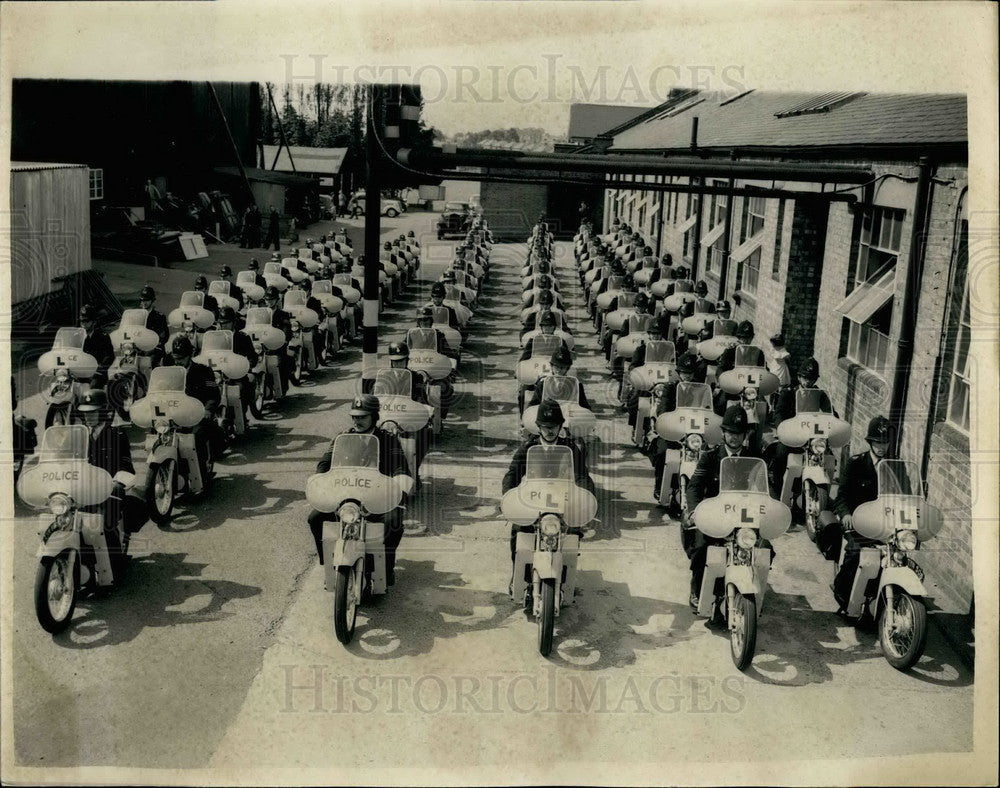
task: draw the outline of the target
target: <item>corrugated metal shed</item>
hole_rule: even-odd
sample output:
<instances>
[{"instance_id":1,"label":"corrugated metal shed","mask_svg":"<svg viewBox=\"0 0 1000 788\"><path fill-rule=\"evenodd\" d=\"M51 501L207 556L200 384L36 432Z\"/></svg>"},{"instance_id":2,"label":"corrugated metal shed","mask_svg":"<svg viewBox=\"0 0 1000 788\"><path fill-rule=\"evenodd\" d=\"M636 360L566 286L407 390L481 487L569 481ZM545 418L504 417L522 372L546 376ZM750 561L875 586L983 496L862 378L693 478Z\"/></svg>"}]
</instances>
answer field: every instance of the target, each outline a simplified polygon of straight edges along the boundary
<instances>
[{"instance_id":1,"label":"corrugated metal shed","mask_svg":"<svg viewBox=\"0 0 1000 788\"><path fill-rule=\"evenodd\" d=\"M25 172L45 170L68 169L84 168L89 169L87 164L56 163L54 162L11 162L10 168L12 172Z\"/></svg>"}]
</instances>

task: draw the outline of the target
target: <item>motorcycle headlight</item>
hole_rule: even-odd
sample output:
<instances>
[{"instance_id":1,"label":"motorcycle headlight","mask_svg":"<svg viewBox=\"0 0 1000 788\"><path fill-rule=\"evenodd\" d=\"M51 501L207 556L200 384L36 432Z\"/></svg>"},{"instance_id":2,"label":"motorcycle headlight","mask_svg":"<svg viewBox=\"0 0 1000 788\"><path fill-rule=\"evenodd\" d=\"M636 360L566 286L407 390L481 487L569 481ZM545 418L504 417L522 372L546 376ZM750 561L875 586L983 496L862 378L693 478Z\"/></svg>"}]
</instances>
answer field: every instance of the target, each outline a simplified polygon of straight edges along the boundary
<instances>
[{"instance_id":1,"label":"motorcycle headlight","mask_svg":"<svg viewBox=\"0 0 1000 788\"><path fill-rule=\"evenodd\" d=\"M135 346L133 342L128 341L122 343L122 351L123 355L130 355L135 352Z\"/></svg>"},{"instance_id":2,"label":"motorcycle headlight","mask_svg":"<svg viewBox=\"0 0 1000 788\"><path fill-rule=\"evenodd\" d=\"M292 332L296 332L300 330L300 325L298 321L294 319L290 322Z\"/></svg>"},{"instance_id":3,"label":"motorcycle headlight","mask_svg":"<svg viewBox=\"0 0 1000 788\"><path fill-rule=\"evenodd\" d=\"M821 455L825 453L827 448L827 438L815 438L811 440L810 445L812 452L817 455Z\"/></svg>"},{"instance_id":4,"label":"motorcycle headlight","mask_svg":"<svg viewBox=\"0 0 1000 788\"><path fill-rule=\"evenodd\" d=\"M748 400L755 400L758 395L758 388L754 386L747 386L744 390L744 397Z\"/></svg>"},{"instance_id":5,"label":"motorcycle headlight","mask_svg":"<svg viewBox=\"0 0 1000 788\"><path fill-rule=\"evenodd\" d=\"M389 434L394 435L398 435L401 431L399 426L396 422L392 421L385 421L381 426L382 429Z\"/></svg>"},{"instance_id":6,"label":"motorcycle headlight","mask_svg":"<svg viewBox=\"0 0 1000 788\"><path fill-rule=\"evenodd\" d=\"M158 434L163 435L170 431L170 423L168 419L159 418L155 420L153 425L155 430Z\"/></svg>"},{"instance_id":7,"label":"motorcycle headlight","mask_svg":"<svg viewBox=\"0 0 1000 788\"><path fill-rule=\"evenodd\" d=\"M55 370L55 380L62 382L68 380L70 376L69 370L63 367L62 367Z\"/></svg>"},{"instance_id":8,"label":"motorcycle headlight","mask_svg":"<svg viewBox=\"0 0 1000 788\"><path fill-rule=\"evenodd\" d=\"M68 495L61 493L53 493L48 500L48 506L51 513L58 517L66 514L72 507L72 500Z\"/></svg>"},{"instance_id":9,"label":"motorcycle headlight","mask_svg":"<svg viewBox=\"0 0 1000 788\"><path fill-rule=\"evenodd\" d=\"M755 530L748 528L742 528L737 531L736 538L737 546L745 550L750 550L755 546L757 539L757 533Z\"/></svg>"},{"instance_id":10,"label":"motorcycle headlight","mask_svg":"<svg viewBox=\"0 0 1000 788\"><path fill-rule=\"evenodd\" d=\"M256 354L259 355L263 352L263 344L258 341L253 341L253 349Z\"/></svg>"},{"instance_id":11,"label":"motorcycle headlight","mask_svg":"<svg viewBox=\"0 0 1000 788\"><path fill-rule=\"evenodd\" d=\"M561 528L561 522L559 516L552 514L545 514L540 520L539 527L543 536L549 537L559 535Z\"/></svg>"},{"instance_id":12,"label":"motorcycle headlight","mask_svg":"<svg viewBox=\"0 0 1000 788\"><path fill-rule=\"evenodd\" d=\"M184 332L190 332L194 330L194 326L193 321L185 320L182 324L182 328Z\"/></svg>"},{"instance_id":13,"label":"motorcycle headlight","mask_svg":"<svg viewBox=\"0 0 1000 788\"><path fill-rule=\"evenodd\" d=\"M657 398L661 398L664 393L666 388L666 384L658 383L653 387L652 391L652 395Z\"/></svg>"},{"instance_id":14,"label":"motorcycle headlight","mask_svg":"<svg viewBox=\"0 0 1000 788\"><path fill-rule=\"evenodd\" d=\"M902 530L897 533L896 538L897 545L900 550L909 552L917 549L918 545L918 540L916 531L912 530Z\"/></svg>"},{"instance_id":15,"label":"motorcycle headlight","mask_svg":"<svg viewBox=\"0 0 1000 788\"><path fill-rule=\"evenodd\" d=\"M361 520L361 511L359 505L349 502L342 505L338 512L338 518L344 526L355 525Z\"/></svg>"},{"instance_id":16,"label":"motorcycle headlight","mask_svg":"<svg viewBox=\"0 0 1000 788\"><path fill-rule=\"evenodd\" d=\"M687 436L686 444L689 449L696 452L701 450L704 442L703 437L699 434L691 434Z\"/></svg>"}]
</instances>

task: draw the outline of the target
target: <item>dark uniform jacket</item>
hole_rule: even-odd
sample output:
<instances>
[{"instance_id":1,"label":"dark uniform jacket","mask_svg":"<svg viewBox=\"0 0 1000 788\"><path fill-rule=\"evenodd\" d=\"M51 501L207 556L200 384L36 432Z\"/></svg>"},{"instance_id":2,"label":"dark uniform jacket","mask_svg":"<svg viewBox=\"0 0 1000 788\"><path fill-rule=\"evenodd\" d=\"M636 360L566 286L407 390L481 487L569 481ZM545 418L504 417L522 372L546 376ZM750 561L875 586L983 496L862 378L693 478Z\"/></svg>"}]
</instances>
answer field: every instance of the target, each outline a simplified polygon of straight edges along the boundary
<instances>
[{"instance_id":1,"label":"dark uniform jacket","mask_svg":"<svg viewBox=\"0 0 1000 788\"><path fill-rule=\"evenodd\" d=\"M517 449L502 482L502 493L506 493L520 484L525 474L527 453L528 449L541 443L541 436L534 435ZM575 441L561 436L555 440L555 445L568 446L572 451L576 484L596 495L596 489L587 471L585 456Z\"/></svg>"},{"instance_id":2,"label":"dark uniform jacket","mask_svg":"<svg viewBox=\"0 0 1000 788\"><path fill-rule=\"evenodd\" d=\"M869 450L851 457L842 470L838 493L833 505L833 511L840 517L853 513L859 505L875 500L877 496L877 472Z\"/></svg>"},{"instance_id":3,"label":"dark uniform jacket","mask_svg":"<svg viewBox=\"0 0 1000 788\"><path fill-rule=\"evenodd\" d=\"M529 340L522 351L519 361L523 361L532 357L534 342L537 337L537 335ZM562 346L568 350L568 346L564 339L560 339Z\"/></svg>"},{"instance_id":4,"label":"dark uniform jacket","mask_svg":"<svg viewBox=\"0 0 1000 788\"><path fill-rule=\"evenodd\" d=\"M131 455L131 447L127 437L123 431L110 425L106 424L95 438L91 438L88 449L88 463L93 466L101 468L108 472L112 477L120 471L135 473Z\"/></svg>"},{"instance_id":5,"label":"dark uniform jacket","mask_svg":"<svg viewBox=\"0 0 1000 788\"><path fill-rule=\"evenodd\" d=\"M197 399L210 410L215 408L220 404L221 396L214 373L208 366L192 361L186 370L185 389L185 394ZM164 366L175 366L171 356L167 356L164 362Z\"/></svg>"},{"instance_id":6,"label":"dark uniform jacket","mask_svg":"<svg viewBox=\"0 0 1000 788\"><path fill-rule=\"evenodd\" d=\"M107 372L107 368L114 362L114 349L110 338L101 328L95 328L93 332L85 337L82 348L84 352L94 357L98 363L98 372Z\"/></svg>"},{"instance_id":7,"label":"dark uniform jacket","mask_svg":"<svg viewBox=\"0 0 1000 788\"><path fill-rule=\"evenodd\" d=\"M377 438L379 445L379 472L385 476L406 475L410 474L404 453L397 437L386 432L376 426L370 433ZM331 441L330 445L317 464L316 473L324 473L330 471L334 441ZM356 434L357 430L351 428L347 433Z\"/></svg>"},{"instance_id":8,"label":"dark uniform jacket","mask_svg":"<svg viewBox=\"0 0 1000 788\"><path fill-rule=\"evenodd\" d=\"M724 443L710 451L702 453L695 470L688 485L686 494L688 507L691 512L703 500L717 496L719 492L719 476L721 459L730 456L751 457L760 458L760 454L743 447L735 453L730 454Z\"/></svg>"},{"instance_id":9,"label":"dark uniform jacket","mask_svg":"<svg viewBox=\"0 0 1000 788\"><path fill-rule=\"evenodd\" d=\"M544 385L544 381L548 376L544 376L539 378L535 385L532 397L528 405L530 406L541 404L542 392ZM581 383L578 388L579 395L578 402L580 406L589 410L591 409L585 393L583 384Z\"/></svg>"},{"instance_id":10,"label":"dark uniform jacket","mask_svg":"<svg viewBox=\"0 0 1000 788\"><path fill-rule=\"evenodd\" d=\"M774 415L774 424L779 424L783 421L793 417L796 413L795 405L796 393L799 389L798 387L779 389L775 404ZM821 397L821 407L829 410L837 417L837 411L833 409L829 399L824 391Z\"/></svg>"},{"instance_id":11,"label":"dark uniform jacket","mask_svg":"<svg viewBox=\"0 0 1000 788\"><path fill-rule=\"evenodd\" d=\"M250 336L243 332L246 322L242 320L238 320L233 323L233 352L244 357L249 361L251 369L257 364L259 358L253 347L253 341Z\"/></svg>"},{"instance_id":12,"label":"dark uniform jacket","mask_svg":"<svg viewBox=\"0 0 1000 788\"><path fill-rule=\"evenodd\" d=\"M557 292L550 290L553 295L553 299L550 305L545 308L549 309L553 308L564 309L563 303L561 297ZM528 302L524 307L525 309L533 307L540 304L539 297L540 293L546 291L536 290L532 292L531 297Z\"/></svg>"},{"instance_id":13,"label":"dark uniform jacket","mask_svg":"<svg viewBox=\"0 0 1000 788\"><path fill-rule=\"evenodd\" d=\"M156 333L159 339L160 345L164 345L169 337L169 329L165 315L155 309L151 309L147 314L146 321L146 327Z\"/></svg>"},{"instance_id":14,"label":"dark uniform jacket","mask_svg":"<svg viewBox=\"0 0 1000 788\"><path fill-rule=\"evenodd\" d=\"M453 307L442 303L440 306L435 305L432 300L427 306L436 309L444 308L448 310L448 324L450 328L461 329L462 327L461 323L458 317L457 312Z\"/></svg>"}]
</instances>

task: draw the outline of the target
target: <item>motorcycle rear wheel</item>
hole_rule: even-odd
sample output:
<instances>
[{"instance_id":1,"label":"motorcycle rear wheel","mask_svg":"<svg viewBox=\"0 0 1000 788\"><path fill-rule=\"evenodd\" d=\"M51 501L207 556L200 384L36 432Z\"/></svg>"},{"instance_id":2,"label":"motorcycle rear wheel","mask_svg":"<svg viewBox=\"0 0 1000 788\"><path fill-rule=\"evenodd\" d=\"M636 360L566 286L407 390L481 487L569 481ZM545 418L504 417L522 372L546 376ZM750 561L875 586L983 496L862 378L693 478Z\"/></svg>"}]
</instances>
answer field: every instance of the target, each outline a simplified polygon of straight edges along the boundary
<instances>
[{"instance_id":1,"label":"motorcycle rear wheel","mask_svg":"<svg viewBox=\"0 0 1000 788\"><path fill-rule=\"evenodd\" d=\"M729 611L729 615L733 622L730 632L731 655L735 666L741 671L748 667L752 661L755 653L757 632L757 613L756 600L751 596L745 596L736 590L735 595L733 609Z\"/></svg>"},{"instance_id":2,"label":"motorcycle rear wheel","mask_svg":"<svg viewBox=\"0 0 1000 788\"><path fill-rule=\"evenodd\" d=\"M906 670L913 666L923 654L926 642L926 609L923 600L914 597L896 585L893 600L893 616L896 626L890 630L884 599L878 623L880 645L884 656L889 664L898 670Z\"/></svg>"},{"instance_id":3,"label":"motorcycle rear wheel","mask_svg":"<svg viewBox=\"0 0 1000 788\"><path fill-rule=\"evenodd\" d=\"M77 598L77 586L75 572L71 572L72 550L64 550L53 558L44 558L37 567L34 585L34 603L36 616L42 628L47 632L55 634L64 630L71 621Z\"/></svg>"},{"instance_id":4,"label":"motorcycle rear wheel","mask_svg":"<svg viewBox=\"0 0 1000 788\"><path fill-rule=\"evenodd\" d=\"M261 373L257 378L254 384L253 396L248 404L249 410L255 419L261 419L266 398L266 388L265 373Z\"/></svg>"},{"instance_id":5,"label":"motorcycle rear wheel","mask_svg":"<svg viewBox=\"0 0 1000 788\"><path fill-rule=\"evenodd\" d=\"M547 657L551 651L553 638L554 622L555 579L551 578L541 581L541 610L538 620L538 648L541 655Z\"/></svg>"},{"instance_id":6,"label":"motorcycle rear wheel","mask_svg":"<svg viewBox=\"0 0 1000 788\"><path fill-rule=\"evenodd\" d=\"M177 472L176 461L172 459L166 459L161 463L151 465L149 469L150 477L146 493L147 505L151 520L159 525L164 525L169 522L177 490Z\"/></svg>"},{"instance_id":7,"label":"motorcycle rear wheel","mask_svg":"<svg viewBox=\"0 0 1000 788\"><path fill-rule=\"evenodd\" d=\"M359 561L349 567L339 567L334 593L334 625L336 636L339 642L346 645L351 641L355 630L357 610L360 599L359 589L362 571L363 561Z\"/></svg>"}]
</instances>

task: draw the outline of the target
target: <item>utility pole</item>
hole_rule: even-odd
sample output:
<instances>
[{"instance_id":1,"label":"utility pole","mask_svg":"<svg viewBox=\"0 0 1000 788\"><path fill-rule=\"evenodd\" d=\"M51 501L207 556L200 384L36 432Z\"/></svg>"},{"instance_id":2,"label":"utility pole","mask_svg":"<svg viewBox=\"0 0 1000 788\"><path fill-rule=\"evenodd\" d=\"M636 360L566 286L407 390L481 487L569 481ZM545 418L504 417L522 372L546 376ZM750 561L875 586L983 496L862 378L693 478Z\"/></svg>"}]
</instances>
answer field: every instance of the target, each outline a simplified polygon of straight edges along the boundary
<instances>
[{"instance_id":1,"label":"utility pole","mask_svg":"<svg viewBox=\"0 0 1000 788\"><path fill-rule=\"evenodd\" d=\"M363 335L362 390L369 393L374 387L378 360L378 343L380 228L381 191L379 174L381 150L378 135L385 89L380 85L371 85L368 89L368 108L366 146L366 184L364 230Z\"/></svg>"}]
</instances>

